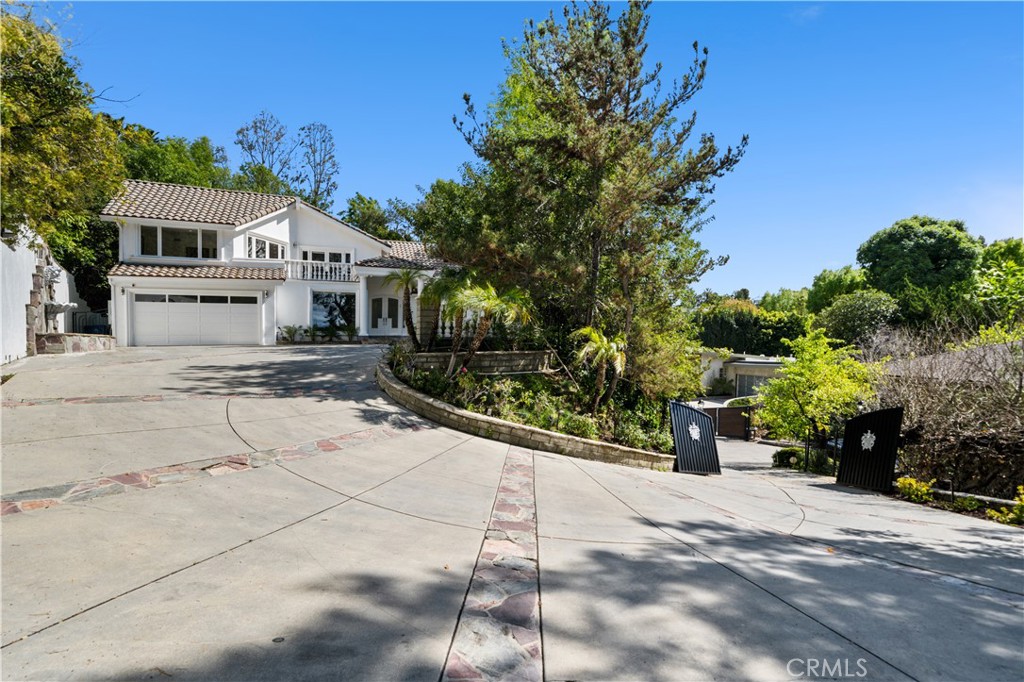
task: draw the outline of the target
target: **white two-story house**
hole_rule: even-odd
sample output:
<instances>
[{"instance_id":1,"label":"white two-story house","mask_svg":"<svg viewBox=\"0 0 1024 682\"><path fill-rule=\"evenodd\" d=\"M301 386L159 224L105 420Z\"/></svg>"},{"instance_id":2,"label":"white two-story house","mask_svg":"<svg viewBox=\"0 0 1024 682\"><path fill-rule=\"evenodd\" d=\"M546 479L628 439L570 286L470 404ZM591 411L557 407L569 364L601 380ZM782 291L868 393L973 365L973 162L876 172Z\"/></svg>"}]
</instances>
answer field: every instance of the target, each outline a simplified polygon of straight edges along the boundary
<instances>
[{"instance_id":1,"label":"white two-story house","mask_svg":"<svg viewBox=\"0 0 1024 682\"><path fill-rule=\"evenodd\" d=\"M417 269L425 274L416 291L442 263L428 256L421 243L380 240L294 197L143 181L127 180L122 193L108 203L100 217L119 225L119 262L108 274L111 290L111 327L120 346L234 344L275 345L279 328L290 325L343 327L354 324L360 337L405 336L402 292L382 281L389 273L402 269ZM418 319L417 296L412 297L414 319Z\"/></svg>"}]
</instances>

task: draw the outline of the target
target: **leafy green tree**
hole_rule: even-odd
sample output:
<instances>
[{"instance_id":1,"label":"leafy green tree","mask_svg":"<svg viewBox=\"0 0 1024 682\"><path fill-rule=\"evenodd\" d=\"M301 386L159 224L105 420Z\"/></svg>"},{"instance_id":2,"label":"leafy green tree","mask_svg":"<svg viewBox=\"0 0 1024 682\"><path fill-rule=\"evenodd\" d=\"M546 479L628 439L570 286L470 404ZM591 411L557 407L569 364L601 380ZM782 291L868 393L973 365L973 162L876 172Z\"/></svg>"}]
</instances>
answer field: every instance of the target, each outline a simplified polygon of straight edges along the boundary
<instances>
[{"instance_id":1,"label":"leafy green tree","mask_svg":"<svg viewBox=\"0 0 1024 682\"><path fill-rule=\"evenodd\" d=\"M857 259L865 271L867 284L896 298L905 313L912 313L914 307L906 295L912 291L932 292L952 291L961 286L970 288L981 253L980 240L968 234L964 223L958 220L942 221L926 216L917 215L896 222L890 227L875 233L858 248Z\"/></svg>"},{"instance_id":2,"label":"leafy green tree","mask_svg":"<svg viewBox=\"0 0 1024 682\"><path fill-rule=\"evenodd\" d=\"M422 350L416 331L411 309L411 289L417 285L418 281L424 278L424 271L416 269L400 269L390 273L383 278L384 285L401 287L403 298L403 307L404 317L407 333L416 351Z\"/></svg>"},{"instance_id":3,"label":"leafy green tree","mask_svg":"<svg viewBox=\"0 0 1024 682\"><path fill-rule=\"evenodd\" d=\"M807 316L794 312L782 312L762 311L758 316L759 329L758 344L753 352L760 355L775 356L786 355L789 347L785 340L801 337L806 333L809 320Z\"/></svg>"},{"instance_id":4,"label":"leafy green tree","mask_svg":"<svg viewBox=\"0 0 1024 682\"><path fill-rule=\"evenodd\" d=\"M455 297L455 308L463 310L471 310L480 314L476 330L461 365L463 369L467 368L472 358L481 346L485 337L496 319L500 319L506 324L527 324L533 319L532 307L528 292L514 288L499 292L490 283L482 285L470 286L458 292Z\"/></svg>"},{"instance_id":5,"label":"leafy green tree","mask_svg":"<svg viewBox=\"0 0 1024 682\"><path fill-rule=\"evenodd\" d=\"M402 228L394 211L384 207L376 199L357 193L347 200L347 208L341 215L343 220L380 239L397 240L405 240L410 238L410 234Z\"/></svg>"},{"instance_id":6,"label":"leafy green tree","mask_svg":"<svg viewBox=\"0 0 1024 682\"><path fill-rule=\"evenodd\" d=\"M738 353L773 356L784 355L789 350L784 341L804 335L807 325L807 316L796 312L764 311L749 301L740 299L724 299L711 309L702 311L699 317L700 327L700 339L704 346L710 348L725 348Z\"/></svg>"},{"instance_id":7,"label":"leafy green tree","mask_svg":"<svg viewBox=\"0 0 1024 682\"><path fill-rule=\"evenodd\" d=\"M738 309L719 304L712 309L701 313L700 318L700 339L703 345L709 348L725 348L738 353L755 353L760 346L760 322L757 309Z\"/></svg>"},{"instance_id":8,"label":"leafy green tree","mask_svg":"<svg viewBox=\"0 0 1024 682\"><path fill-rule=\"evenodd\" d=\"M823 330L829 337L850 345L860 345L868 339L877 331L897 318L899 307L895 299L883 292L871 290L863 290L840 296L814 319L814 326Z\"/></svg>"},{"instance_id":9,"label":"leafy green tree","mask_svg":"<svg viewBox=\"0 0 1024 682\"><path fill-rule=\"evenodd\" d=\"M1013 238L994 242L983 250L980 266L976 276L975 298L982 305L988 319L1012 325L1024 324L1024 240Z\"/></svg>"},{"instance_id":10,"label":"leafy green tree","mask_svg":"<svg viewBox=\"0 0 1024 682\"><path fill-rule=\"evenodd\" d=\"M49 242L55 232L77 224L63 235L64 243L81 243L80 223L97 210L118 190L125 170L117 150L115 132L104 118L90 110L96 101L92 89L78 77L79 63L65 54L64 45L51 25L36 24L31 6L5 3L0 12L0 121L0 217L5 229L13 233L12 242L30 239L34 234Z\"/></svg>"},{"instance_id":11,"label":"leafy green tree","mask_svg":"<svg viewBox=\"0 0 1024 682\"><path fill-rule=\"evenodd\" d=\"M758 307L765 311L772 312L789 312L807 315L807 304L809 289L805 287L798 290L782 288L775 293L766 292L758 303Z\"/></svg>"},{"instance_id":12,"label":"leafy green tree","mask_svg":"<svg viewBox=\"0 0 1024 682\"><path fill-rule=\"evenodd\" d=\"M839 296L868 288L863 270L847 265L837 270L825 269L815 277L807 296L807 306L808 312L817 313L825 309Z\"/></svg>"},{"instance_id":13,"label":"leafy green tree","mask_svg":"<svg viewBox=\"0 0 1024 682\"><path fill-rule=\"evenodd\" d=\"M269 194L292 195L296 193L287 183L265 166L256 164L244 163L232 179L232 188L242 190Z\"/></svg>"},{"instance_id":14,"label":"leafy green tree","mask_svg":"<svg viewBox=\"0 0 1024 682\"><path fill-rule=\"evenodd\" d=\"M624 372L626 363L625 340L621 335L611 339L605 336L601 331L591 327L583 327L572 334L573 338L584 341L583 345L578 349L576 357L579 364L593 364L595 386L591 412L596 415L600 402L611 398L609 390L609 395L605 396L605 385L607 370L610 365L614 375L620 375Z\"/></svg>"},{"instance_id":15,"label":"leafy green tree","mask_svg":"<svg viewBox=\"0 0 1024 682\"><path fill-rule=\"evenodd\" d=\"M858 361L853 350L848 347L834 348L822 329L814 329L806 335L790 342L794 360L784 360L779 377L768 380L757 389L761 406L755 413L757 421L779 438L802 439L810 433L821 435L834 421L856 414L858 402L865 402L873 398L872 381L877 371L875 367Z\"/></svg>"},{"instance_id":16,"label":"leafy green tree","mask_svg":"<svg viewBox=\"0 0 1024 682\"><path fill-rule=\"evenodd\" d=\"M693 62L671 86L662 86L659 65L644 71L648 2L631 3L616 20L602 3L566 6L562 22L552 17L527 27L521 42L506 48L510 71L486 122L480 123L467 96L467 123L459 126L486 167L474 173L489 188L480 227L490 233L468 255L475 266L497 259L503 271L516 267L537 298L539 307L561 321L592 326L603 306L612 305L609 318L628 338L640 288L636 285L654 259L670 260L692 280L714 263L693 239L715 179L730 171L741 158L746 138L737 149L719 149L712 134L702 134L697 150L688 147L696 115L679 120L676 115L704 85L707 52L696 49ZM559 286L547 292L532 282L554 280Z\"/></svg>"},{"instance_id":17,"label":"leafy green tree","mask_svg":"<svg viewBox=\"0 0 1024 682\"><path fill-rule=\"evenodd\" d=\"M1000 266L1005 263L1013 263L1019 266L1024 266L1024 239L1018 238L1008 238L1002 240L998 240L985 247L981 255L980 265L982 269Z\"/></svg>"},{"instance_id":18,"label":"leafy green tree","mask_svg":"<svg viewBox=\"0 0 1024 682\"><path fill-rule=\"evenodd\" d=\"M205 187L228 188L232 187L231 172L224 147L215 146L208 137L202 136L190 141L181 137L159 138L155 132L138 124L126 124L124 119L108 118L118 135L118 149L124 161L127 178Z\"/></svg>"}]
</instances>

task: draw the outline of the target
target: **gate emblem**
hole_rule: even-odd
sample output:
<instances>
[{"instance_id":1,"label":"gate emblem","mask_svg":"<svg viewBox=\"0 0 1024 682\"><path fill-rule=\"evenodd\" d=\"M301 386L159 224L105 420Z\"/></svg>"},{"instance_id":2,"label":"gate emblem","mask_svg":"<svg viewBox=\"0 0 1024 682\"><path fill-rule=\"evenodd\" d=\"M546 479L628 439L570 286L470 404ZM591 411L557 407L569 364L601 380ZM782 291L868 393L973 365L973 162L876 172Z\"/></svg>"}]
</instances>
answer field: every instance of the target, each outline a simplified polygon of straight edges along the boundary
<instances>
[{"instance_id":1,"label":"gate emblem","mask_svg":"<svg viewBox=\"0 0 1024 682\"><path fill-rule=\"evenodd\" d=\"M861 443L862 449L870 451L873 447L876 441L876 436L869 430L862 434Z\"/></svg>"},{"instance_id":2,"label":"gate emblem","mask_svg":"<svg viewBox=\"0 0 1024 682\"><path fill-rule=\"evenodd\" d=\"M699 427L694 423L690 423L688 430L690 436L692 440L699 441L701 434Z\"/></svg>"}]
</instances>

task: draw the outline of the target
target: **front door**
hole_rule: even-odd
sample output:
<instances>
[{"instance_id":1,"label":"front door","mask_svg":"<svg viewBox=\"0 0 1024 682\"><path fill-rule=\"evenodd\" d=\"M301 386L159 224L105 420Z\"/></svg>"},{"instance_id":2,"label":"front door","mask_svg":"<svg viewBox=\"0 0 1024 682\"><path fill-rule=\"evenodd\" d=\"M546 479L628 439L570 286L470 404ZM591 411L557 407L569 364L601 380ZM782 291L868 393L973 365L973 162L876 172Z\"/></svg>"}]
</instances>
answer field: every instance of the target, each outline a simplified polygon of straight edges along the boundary
<instances>
[{"instance_id":1,"label":"front door","mask_svg":"<svg viewBox=\"0 0 1024 682\"><path fill-rule=\"evenodd\" d=\"M371 334L376 335L400 335L402 331L401 323L400 302L398 298L392 297L376 297L371 300Z\"/></svg>"}]
</instances>

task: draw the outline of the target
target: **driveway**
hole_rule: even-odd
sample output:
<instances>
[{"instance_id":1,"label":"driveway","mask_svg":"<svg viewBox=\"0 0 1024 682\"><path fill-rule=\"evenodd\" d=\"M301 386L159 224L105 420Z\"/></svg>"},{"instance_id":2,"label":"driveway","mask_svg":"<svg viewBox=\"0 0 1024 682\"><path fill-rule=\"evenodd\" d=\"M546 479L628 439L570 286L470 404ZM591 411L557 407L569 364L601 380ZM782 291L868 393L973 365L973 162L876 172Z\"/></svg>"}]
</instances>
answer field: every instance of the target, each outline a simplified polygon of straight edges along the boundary
<instances>
[{"instance_id":1,"label":"driveway","mask_svg":"<svg viewBox=\"0 0 1024 682\"><path fill-rule=\"evenodd\" d=\"M382 348L362 347L125 349L103 354L34 358L3 369L16 375L3 386L2 680L107 679L304 680L370 679L781 680L814 678L1016 680L1024 673L1024 532L837 486L825 478L770 470L771 447L721 440L722 477L697 477L632 469L516 448L435 426L395 405L374 386L371 372Z\"/></svg>"}]
</instances>

